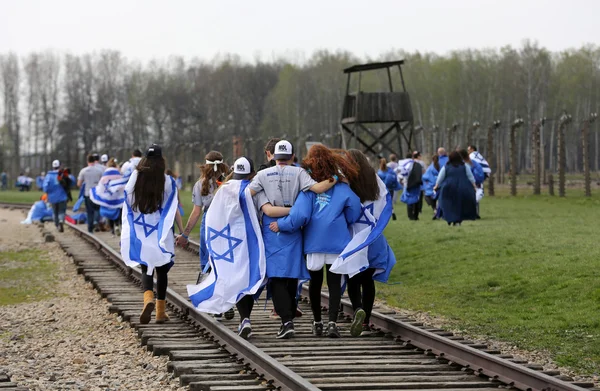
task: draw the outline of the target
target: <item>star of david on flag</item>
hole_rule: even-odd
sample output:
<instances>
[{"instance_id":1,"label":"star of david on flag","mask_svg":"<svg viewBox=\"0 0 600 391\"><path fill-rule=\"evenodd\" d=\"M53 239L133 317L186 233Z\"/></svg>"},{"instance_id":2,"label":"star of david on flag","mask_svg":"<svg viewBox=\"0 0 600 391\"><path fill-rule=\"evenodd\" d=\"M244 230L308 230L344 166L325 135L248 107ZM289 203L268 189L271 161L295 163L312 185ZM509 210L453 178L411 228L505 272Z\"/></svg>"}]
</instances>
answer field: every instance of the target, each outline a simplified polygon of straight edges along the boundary
<instances>
[{"instance_id":1,"label":"star of david on flag","mask_svg":"<svg viewBox=\"0 0 600 391\"><path fill-rule=\"evenodd\" d=\"M230 263L234 263L234 249L240 245L244 241L242 240L231 236L231 228L229 224L220 231L214 229L208 226L208 235L209 237L207 243L208 248L213 260L223 260ZM224 241L227 243L227 247L226 251L220 254L216 252L212 243L221 238L220 242L223 243Z\"/></svg>"},{"instance_id":2,"label":"star of david on flag","mask_svg":"<svg viewBox=\"0 0 600 391\"><path fill-rule=\"evenodd\" d=\"M146 223L144 214L139 214L137 218L134 220L134 224L143 227L146 238L150 236L155 230L158 230L158 225L160 224L153 225Z\"/></svg>"},{"instance_id":3,"label":"star of david on flag","mask_svg":"<svg viewBox=\"0 0 600 391\"><path fill-rule=\"evenodd\" d=\"M371 226L374 226L377 220L375 217L375 222L369 219L370 218L366 215L366 211L370 211L369 212L373 217L374 215L374 203L362 207L361 214L359 218L356 222L358 224L363 224Z\"/></svg>"}]
</instances>

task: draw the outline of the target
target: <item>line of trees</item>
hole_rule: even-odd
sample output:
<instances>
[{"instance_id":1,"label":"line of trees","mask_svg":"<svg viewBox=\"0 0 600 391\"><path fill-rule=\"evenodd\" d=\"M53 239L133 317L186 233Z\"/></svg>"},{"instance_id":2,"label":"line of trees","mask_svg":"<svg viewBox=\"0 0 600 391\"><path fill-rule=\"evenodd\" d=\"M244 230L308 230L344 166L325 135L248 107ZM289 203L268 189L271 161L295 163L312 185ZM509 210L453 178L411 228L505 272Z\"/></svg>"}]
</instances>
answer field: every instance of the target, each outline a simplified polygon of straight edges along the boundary
<instances>
[{"instance_id":1,"label":"line of trees","mask_svg":"<svg viewBox=\"0 0 600 391\"><path fill-rule=\"evenodd\" d=\"M584 121L600 107L600 47L591 45L555 53L526 40L520 48L504 47L499 49L455 51L445 55L391 51L375 59L361 59L348 52L319 51L301 65L282 60L266 63L245 63L235 56L221 57L209 62L174 57L145 64L127 60L121 53L111 50L77 56L52 52L32 53L24 58L10 53L0 55L0 111L0 166L14 175L27 166L39 171L47 169L52 159L58 158L76 168L83 165L86 152L95 151L126 159L134 147L144 147L153 142L163 143L172 164L181 174L195 176L194 162L201 162L205 153L211 149L221 150L230 160L234 158L234 138L244 143L236 149L262 161L262 148L267 137L284 136L301 146L307 141L322 141L331 146L340 146L339 124L345 86L343 68L360 62L405 59L404 78L411 97L416 129L413 147L431 155L439 145L451 148L472 141L485 155L494 156L497 182L502 182L511 165L517 168L511 174L535 171L535 155L539 154L542 178L558 169L559 117L567 110L574 120L565 132L560 157L570 173L584 170L582 132ZM585 155L591 163L590 170L600 171L600 139L597 122L588 124L585 134L590 148ZM387 74L371 72L363 74L362 85L365 90L387 90ZM518 117L524 119L523 127L514 128L511 141L511 126ZM491 130L495 141L486 143ZM493 126L495 119L502 121L499 127ZM539 140L539 153L533 146Z\"/></svg>"}]
</instances>

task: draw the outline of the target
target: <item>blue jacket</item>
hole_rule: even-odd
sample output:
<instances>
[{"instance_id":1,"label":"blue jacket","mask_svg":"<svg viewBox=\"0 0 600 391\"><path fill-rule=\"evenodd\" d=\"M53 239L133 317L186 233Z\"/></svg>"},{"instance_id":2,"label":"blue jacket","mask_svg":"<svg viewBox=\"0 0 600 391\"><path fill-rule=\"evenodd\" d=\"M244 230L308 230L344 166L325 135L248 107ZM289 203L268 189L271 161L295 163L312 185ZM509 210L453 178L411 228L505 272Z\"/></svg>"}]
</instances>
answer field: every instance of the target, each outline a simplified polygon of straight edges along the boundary
<instances>
[{"instance_id":1,"label":"blue jacket","mask_svg":"<svg viewBox=\"0 0 600 391\"><path fill-rule=\"evenodd\" d=\"M482 167L481 164L473 160L471 160L471 170L473 174L475 181L476 185L479 186L483 183L485 179L485 175Z\"/></svg>"},{"instance_id":2,"label":"blue jacket","mask_svg":"<svg viewBox=\"0 0 600 391\"><path fill-rule=\"evenodd\" d=\"M438 164L439 162L440 169L446 165L449 159L447 155L442 155L444 156L440 156L439 159Z\"/></svg>"},{"instance_id":3,"label":"blue jacket","mask_svg":"<svg viewBox=\"0 0 600 391\"><path fill-rule=\"evenodd\" d=\"M310 191L299 194L288 216L279 219L278 224L281 232L298 232L303 226L304 254L317 253L340 254L352 238L350 233L349 226L358 220L362 212L362 208L359 197L344 183L338 183L324 194L316 194Z\"/></svg>"},{"instance_id":4,"label":"blue jacket","mask_svg":"<svg viewBox=\"0 0 600 391\"><path fill-rule=\"evenodd\" d=\"M426 196L433 196L434 192L433 192L439 172L432 163L427 169L422 178L423 184L422 188Z\"/></svg>"},{"instance_id":5,"label":"blue jacket","mask_svg":"<svg viewBox=\"0 0 600 391\"><path fill-rule=\"evenodd\" d=\"M44 178L43 190L48 196L48 201L53 204L67 201L67 195L64 189L61 185L58 180L58 170L54 170L47 173L45 179Z\"/></svg>"},{"instance_id":6,"label":"blue jacket","mask_svg":"<svg viewBox=\"0 0 600 391\"><path fill-rule=\"evenodd\" d=\"M310 277L303 255L303 248L302 231L274 233L269 228L270 223L278 219L263 215L262 222L262 235L265 246L266 264L266 274L268 278L276 277L295 278L303 280L309 279Z\"/></svg>"},{"instance_id":7,"label":"blue jacket","mask_svg":"<svg viewBox=\"0 0 600 391\"><path fill-rule=\"evenodd\" d=\"M37 176L36 179L36 187L41 190L42 188L43 190L44 177L42 176Z\"/></svg>"},{"instance_id":8,"label":"blue jacket","mask_svg":"<svg viewBox=\"0 0 600 391\"><path fill-rule=\"evenodd\" d=\"M396 262L396 258L394 253L387 241L385 236L381 235L378 239L369 246L368 251L369 268L373 268L380 272L373 277L374 280L384 283L387 283L390 274Z\"/></svg>"},{"instance_id":9,"label":"blue jacket","mask_svg":"<svg viewBox=\"0 0 600 391\"><path fill-rule=\"evenodd\" d=\"M390 167L385 171L379 170L377 173L378 175L385 184L387 189L391 191L397 191L402 189L402 185L398 182L397 174Z\"/></svg>"},{"instance_id":10,"label":"blue jacket","mask_svg":"<svg viewBox=\"0 0 600 391\"><path fill-rule=\"evenodd\" d=\"M40 221L44 218L46 217L50 217L50 219L53 215L53 213L52 208L48 207L45 202L40 200L40 201L35 202L34 205L33 212L31 218L32 221Z\"/></svg>"}]
</instances>

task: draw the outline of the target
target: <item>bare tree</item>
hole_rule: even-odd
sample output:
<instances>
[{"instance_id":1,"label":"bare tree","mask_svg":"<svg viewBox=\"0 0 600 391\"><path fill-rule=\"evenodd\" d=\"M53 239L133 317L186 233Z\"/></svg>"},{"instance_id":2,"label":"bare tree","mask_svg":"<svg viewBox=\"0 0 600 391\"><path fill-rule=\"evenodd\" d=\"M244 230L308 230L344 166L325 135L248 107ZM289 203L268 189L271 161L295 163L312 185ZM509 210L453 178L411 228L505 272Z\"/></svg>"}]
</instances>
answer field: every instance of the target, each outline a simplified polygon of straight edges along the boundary
<instances>
[{"instance_id":1,"label":"bare tree","mask_svg":"<svg viewBox=\"0 0 600 391\"><path fill-rule=\"evenodd\" d=\"M566 159L565 134L565 130L567 126L572 120L571 114L564 113L560 118L558 129L557 143L558 153L558 164L559 186L559 196L564 198L565 194L565 181Z\"/></svg>"},{"instance_id":2,"label":"bare tree","mask_svg":"<svg viewBox=\"0 0 600 391\"><path fill-rule=\"evenodd\" d=\"M20 113L19 109L20 89L20 71L18 57L12 53L0 58L0 67L3 96L4 112L4 126L6 127L11 143L11 149L10 172L12 177L15 178L20 168L21 139L20 134Z\"/></svg>"},{"instance_id":3,"label":"bare tree","mask_svg":"<svg viewBox=\"0 0 600 391\"><path fill-rule=\"evenodd\" d=\"M591 186L590 165L589 132L589 128L591 123L595 121L597 117L597 113L591 113L588 118L583 121L583 126L581 134L582 144L582 153L584 174L585 190L585 197L591 197Z\"/></svg>"},{"instance_id":4,"label":"bare tree","mask_svg":"<svg viewBox=\"0 0 600 391\"><path fill-rule=\"evenodd\" d=\"M516 196L517 192L517 187L516 189L517 181L517 152L516 135L516 131L524 124L524 120L518 116L511 126L510 131L510 170L511 192L511 196Z\"/></svg>"},{"instance_id":5,"label":"bare tree","mask_svg":"<svg viewBox=\"0 0 600 391\"><path fill-rule=\"evenodd\" d=\"M532 163L534 174L534 180L533 195L540 195L541 191L541 162L540 139L540 130L545 122L545 117L540 120L533 123L532 140L532 147L533 145L532 158L533 162Z\"/></svg>"},{"instance_id":6,"label":"bare tree","mask_svg":"<svg viewBox=\"0 0 600 391\"><path fill-rule=\"evenodd\" d=\"M494 158L494 134L501 124L501 120L495 120L492 125L488 126L487 141L487 159L490 165L491 172L490 174L488 187L490 196L495 196L494 179L494 170L497 168L493 166Z\"/></svg>"}]
</instances>

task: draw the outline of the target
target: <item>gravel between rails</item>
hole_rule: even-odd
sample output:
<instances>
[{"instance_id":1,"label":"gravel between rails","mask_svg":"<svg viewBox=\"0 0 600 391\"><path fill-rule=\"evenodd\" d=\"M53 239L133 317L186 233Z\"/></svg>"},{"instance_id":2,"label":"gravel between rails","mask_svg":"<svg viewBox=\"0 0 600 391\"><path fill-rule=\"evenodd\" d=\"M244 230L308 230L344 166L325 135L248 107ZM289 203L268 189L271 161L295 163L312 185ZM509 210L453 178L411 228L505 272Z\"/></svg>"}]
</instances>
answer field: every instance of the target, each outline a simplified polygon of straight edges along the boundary
<instances>
[{"instance_id":1,"label":"gravel between rails","mask_svg":"<svg viewBox=\"0 0 600 391\"><path fill-rule=\"evenodd\" d=\"M19 223L24 217L23 211L3 211L0 220L0 230L4 233L0 243L0 251L39 248L47 254L50 260L58 266L56 284L50 288L56 293L53 299L36 302L0 307L0 372L6 372L14 383L36 390L185 390L167 371L168 357L155 357L139 344L135 331L126 323L120 322L118 316L108 313L108 303L100 297L90 284L85 282L82 276L78 275L72 262L55 243L42 243L39 229L34 226L24 226Z\"/></svg>"}]
</instances>

